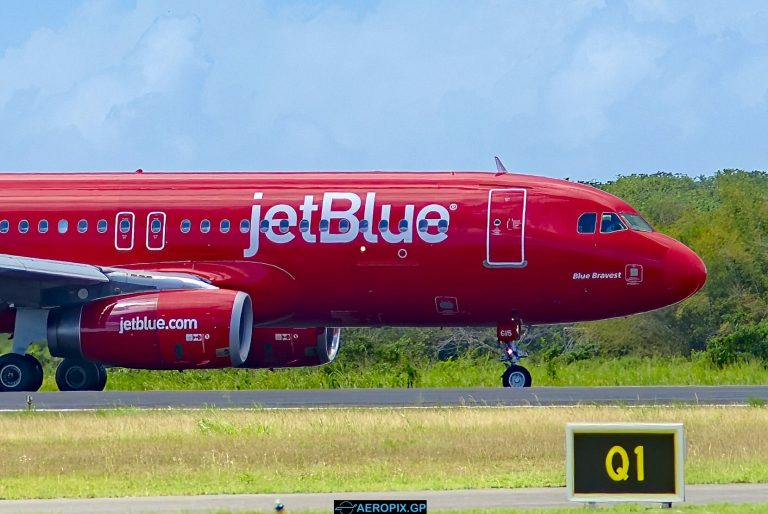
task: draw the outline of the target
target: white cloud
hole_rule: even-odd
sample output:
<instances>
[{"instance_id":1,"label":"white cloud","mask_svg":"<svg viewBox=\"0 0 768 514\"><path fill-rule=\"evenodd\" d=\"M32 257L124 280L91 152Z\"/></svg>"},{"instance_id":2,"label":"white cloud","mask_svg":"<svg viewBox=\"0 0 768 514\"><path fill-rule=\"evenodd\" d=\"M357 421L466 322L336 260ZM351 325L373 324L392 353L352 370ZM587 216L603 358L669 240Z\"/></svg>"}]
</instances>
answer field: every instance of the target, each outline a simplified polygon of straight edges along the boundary
<instances>
[{"instance_id":1,"label":"white cloud","mask_svg":"<svg viewBox=\"0 0 768 514\"><path fill-rule=\"evenodd\" d=\"M618 102L627 98L640 83L657 70L656 60L664 53L664 45L653 39L626 32L609 31L590 34L577 48L570 63L554 77L551 108L555 122L565 142L572 147L580 146L593 140L610 127L612 121L607 111ZM624 120L613 120L620 123Z\"/></svg>"},{"instance_id":2,"label":"white cloud","mask_svg":"<svg viewBox=\"0 0 768 514\"><path fill-rule=\"evenodd\" d=\"M164 17L156 19L128 53L113 67L106 68L77 83L63 95L52 98L48 109L49 115L40 120L50 125L63 127L71 125L78 128L88 140L98 139L105 125L117 122L120 117L135 117L135 102L150 95L175 94L185 86L184 79L207 69L207 60L199 53L195 43L199 33L199 22L195 17L189 16L184 18Z\"/></svg>"},{"instance_id":3,"label":"white cloud","mask_svg":"<svg viewBox=\"0 0 768 514\"><path fill-rule=\"evenodd\" d=\"M682 163L701 172L732 165L733 146L724 144L722 116L732 116L728 130L742 129L746 161L758 163L768 156L754 137L768 129L766 97L768 51L763 4L670 1L616 2L546 2L389 0L377 3L229 0L226 8L204 0L139 0L135 3L86 1L55 29L37 28L21 45L0 50L0 149L4 168L33 169L185 169L491 168L493 153L507 154L510 167L575 178L574 168L590 171L588 178L665 162ZM654 150L655 162L628 150L639 139Z\"/></svg>"}]
</instances>

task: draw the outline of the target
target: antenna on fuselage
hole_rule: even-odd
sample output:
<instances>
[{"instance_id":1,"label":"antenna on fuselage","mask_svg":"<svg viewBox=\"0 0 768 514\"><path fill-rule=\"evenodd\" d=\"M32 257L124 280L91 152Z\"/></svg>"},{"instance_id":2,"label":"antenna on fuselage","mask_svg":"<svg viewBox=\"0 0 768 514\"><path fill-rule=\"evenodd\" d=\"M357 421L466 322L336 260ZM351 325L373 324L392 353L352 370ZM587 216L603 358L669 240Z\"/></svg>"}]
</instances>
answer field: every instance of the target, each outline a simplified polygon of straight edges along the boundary
<instances>
[{"instance_id":1,"label":"antenna on fuselage","mask_svg":"<svg viewBox=\"0 0 768 514\"><path fill-rule=\"evenodd\" d=\"M497 169L497 175L508 173L507 169L506 169L501 161L498 156L494 157Z\"/></svg>"}]
</instances>

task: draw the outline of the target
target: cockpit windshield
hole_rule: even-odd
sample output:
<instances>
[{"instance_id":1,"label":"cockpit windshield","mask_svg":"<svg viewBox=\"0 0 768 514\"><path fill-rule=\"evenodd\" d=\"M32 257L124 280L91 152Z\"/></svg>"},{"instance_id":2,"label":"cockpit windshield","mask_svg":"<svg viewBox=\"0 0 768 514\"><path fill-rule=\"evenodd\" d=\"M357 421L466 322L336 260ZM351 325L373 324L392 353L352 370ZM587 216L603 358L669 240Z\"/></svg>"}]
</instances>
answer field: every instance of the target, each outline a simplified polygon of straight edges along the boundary
<instances>
[{"instance_id":1,"label":"cockpit windshield","mask_svg":"<svg viewBox=\"0 0 768 514\"><path fill-rule=\"evenodd\" d=\"M637 214L621 213L622 218L624 219L631 229L644 232L652 232L653 230L652 226L647 222L639 215Z\"/></svg>"},{"instance_id":2,"label":"cockpit windshield","mask_svg":"<svg viewBox=\"0 0 768 514\"><path fill-rule=\"evenodd\" d=\"M608 233L620 231L625 230L627 228L616 213L608 212L604 212L601 217L601 221L600 230L601 233Z\"/></svg>"}]
</instances>

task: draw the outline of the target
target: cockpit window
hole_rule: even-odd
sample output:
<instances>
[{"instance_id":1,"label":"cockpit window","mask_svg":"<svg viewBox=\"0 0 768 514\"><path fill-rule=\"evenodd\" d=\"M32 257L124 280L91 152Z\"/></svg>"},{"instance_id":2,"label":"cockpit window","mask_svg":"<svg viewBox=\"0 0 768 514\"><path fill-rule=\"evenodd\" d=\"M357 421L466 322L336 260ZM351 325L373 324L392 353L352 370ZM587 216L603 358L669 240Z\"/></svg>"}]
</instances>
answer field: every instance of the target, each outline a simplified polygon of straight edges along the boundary
<instances>
[{"instance_id":1,"label":"cockpit window","mask_svg":"<svg viewBox=\"0 0 768 514\"><path fill-rule=\"evenodd\" d=\"M619 217L616 213L602 213L601 222L600 233L609 233L619 231L626 230L626 227Z\"/></svg>"},{"instance_id":2,"label":"cockpit window","mask_svg":"<svg viewBox=\"0 0 768 514\"><path fill-rule=\"evenodd\" d=\"M637 214L621 213L621 216L626 222L632 230L647 232L652 232L653 230L650 224L639 215Z\"/></svg>"},{"instance_id":3,"label":"cockpit window","mask_svg":"<svg viewBox=\"0 0 768 514\"><path fill-rule=\"evenodd\" d=\"M578 233L585 234L591 234L595 233L596 229L597 221L597 213L584 213L579 217L578 222Z\"/></svg>"}]
</instances>

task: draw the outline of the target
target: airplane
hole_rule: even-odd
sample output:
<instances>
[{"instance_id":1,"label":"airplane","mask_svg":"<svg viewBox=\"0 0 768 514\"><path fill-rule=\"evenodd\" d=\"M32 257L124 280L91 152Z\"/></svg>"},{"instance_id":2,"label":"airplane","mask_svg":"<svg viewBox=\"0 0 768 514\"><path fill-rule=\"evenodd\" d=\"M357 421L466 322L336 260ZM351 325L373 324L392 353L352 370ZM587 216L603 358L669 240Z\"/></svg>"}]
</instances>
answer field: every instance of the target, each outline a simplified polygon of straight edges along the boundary
<instances>
[{"instance_id":1,"label":"airplane","mask_svg":"<svg viewBox=\"0 0 768 514\"><path fill-rule=\"evenodd\" d=\"M12 352L0 356L0 391L37 391L44 375L39 360L26 353L33 341L45 341L52 356L63 358L56 370L56 384L61 391L104 390L108 367L175 370L237 367L255 369L312 366L332 362L339 352L341 328L396 326L446 327L457 326L496 327L505 370L501 378L504 387L530 387L532 375L518 362L526 355L519 343L524 326L598 320L649 311L677 303L697 292L707 279L703 261L685 245L654 230L629 203L593 187L574 182L508 172L497 158L497 172L208 172L0 173L0 333L12 334Z\"/></svg>"}]
</instances>

